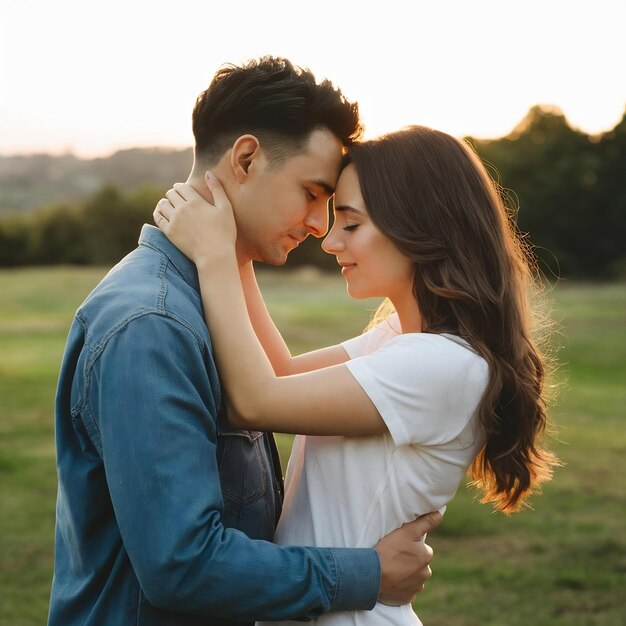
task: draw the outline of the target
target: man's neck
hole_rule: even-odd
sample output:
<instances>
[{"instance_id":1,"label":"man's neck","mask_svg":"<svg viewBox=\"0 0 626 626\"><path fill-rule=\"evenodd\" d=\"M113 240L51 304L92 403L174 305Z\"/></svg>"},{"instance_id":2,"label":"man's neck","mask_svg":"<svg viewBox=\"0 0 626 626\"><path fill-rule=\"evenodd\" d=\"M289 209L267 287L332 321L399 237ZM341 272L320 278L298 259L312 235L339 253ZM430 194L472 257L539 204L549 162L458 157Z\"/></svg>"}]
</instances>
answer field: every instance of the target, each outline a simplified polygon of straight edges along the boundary
<instances>
[{"instance_id":1,"label":"man's neck","mask_svg":"<svg viewBox=\"0 0 626 626\"><path fill-rule=\"evenodd\" d=\"M203 176L197 175L192 171L187 179L186 183L192 186L197 193L210 203L213 204L213 196L211 192L208 188L204 180Z\"/></svg>"},{"instance_id":2,"label":"man's neck","mask_svg":"<svg viewBox=\"0 0 626 626\"><path fill-rule=\"evenodd\" d=\"M186 182L193 187L196 192L208 202L213 205L213 195L207 186L203 175L199 175L192 171L189 176ZM252 260L248 254L244 251L239 238L236 240L236 252L238 265L241 267L251 262ZM217 173L218 179L219 177L219 173Z\"/></svg>"}]
</instances>

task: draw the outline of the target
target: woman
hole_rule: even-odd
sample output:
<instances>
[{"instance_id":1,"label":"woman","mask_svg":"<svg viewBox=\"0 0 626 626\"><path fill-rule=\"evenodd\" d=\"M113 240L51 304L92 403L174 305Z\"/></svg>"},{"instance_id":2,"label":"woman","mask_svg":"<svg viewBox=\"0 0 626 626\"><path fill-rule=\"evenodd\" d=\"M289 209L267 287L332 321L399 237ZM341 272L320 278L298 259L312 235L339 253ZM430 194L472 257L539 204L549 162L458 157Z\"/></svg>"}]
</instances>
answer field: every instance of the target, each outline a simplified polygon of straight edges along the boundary
<instances>
[{"instance_id":1,"label":"woman","mask_svg":"<svg viewBox=\"0 0 626 626\"><path fill-rule=\"evenodd\" d=\"M208 182L216 203L213 208L185 184L156 207L155 220L170 239L198 265L205 314L230 404L231 423L240 428L297 433L287 475L287 494L275 541L288 545L370 546L389 531L425 512L444 508L453 497L468 468L474 483L483 491L483 500L506 513L515 511L540 484L550 478L556 459L539 442L547 421L544 398L544 359L531 338L532 316L528 294L534 283L526 249L506 212L496 188L476 155L463 143L443 133L423 127L412 127L351 147L336 188L333 227L322 244L325 251L336 256L352 298L386 297L369 331L342 344L292 359L260 302L251 267L238 268L234 248L236 228L228 200L214 176ZM410 606L392 607L379 604L372 612L328 614L317 621L321 624L420 624ZM208 231L212 233L210 250L206 245Z\"/></svg>"}]
</instances>

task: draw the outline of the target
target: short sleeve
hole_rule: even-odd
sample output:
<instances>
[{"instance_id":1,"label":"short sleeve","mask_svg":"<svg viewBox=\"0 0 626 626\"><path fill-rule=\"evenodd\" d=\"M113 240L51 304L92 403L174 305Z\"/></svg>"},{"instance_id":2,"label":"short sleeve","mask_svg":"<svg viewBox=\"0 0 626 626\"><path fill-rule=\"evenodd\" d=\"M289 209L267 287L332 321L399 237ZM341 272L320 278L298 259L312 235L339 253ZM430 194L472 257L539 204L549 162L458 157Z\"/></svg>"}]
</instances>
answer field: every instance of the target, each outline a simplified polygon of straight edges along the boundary
<instances>
[{"instance_id":1,"label":"short sleeve","mask_svg":"<svg viewBox=\"0 0 626 626\"><path fill-rule=\"evenodd\" d=\"M397 314L395 313L388 318L382 321L369 330L358 336L343 342L341 344L352 360L353 359L372 353L392 338L397 336L401 333L401 329Z\"/></svg>"},{"instance_id":2,"label":"short sleeve","mask_svg":"<svg viewBox=\"0 0 626 626\"><path fill-rule=\"evenodd\" d=\"M345 364L349 370L374 404L386 424L396 446L412 444L439 445L452 441L464 430L476 412L488 381L488 367L485 361L465 344L440 335L421 333L408 333L393 338L375 352L355 358Z\"/></svg>"}]
</instances>

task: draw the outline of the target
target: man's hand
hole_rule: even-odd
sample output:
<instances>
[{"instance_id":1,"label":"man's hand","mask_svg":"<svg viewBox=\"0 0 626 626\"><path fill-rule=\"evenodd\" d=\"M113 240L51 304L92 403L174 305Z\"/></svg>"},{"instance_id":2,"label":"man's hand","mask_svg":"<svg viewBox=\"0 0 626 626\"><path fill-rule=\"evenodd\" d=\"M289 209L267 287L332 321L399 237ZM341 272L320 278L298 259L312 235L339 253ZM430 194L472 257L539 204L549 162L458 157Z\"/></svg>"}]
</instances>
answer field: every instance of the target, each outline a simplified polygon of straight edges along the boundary
<instances>
[{"instance_id":1,"label":"man's hand","mask_svg":"<svg viewBox=\"0 0 626 626\"><path fill-rule=\"evenodd\" d=\"M426 533L431 531L441 523L443 516L437 512L433 512L422 516L412 522L405 524L397 530L385 536L375 547L379 555L381 564L381 584L379 596L379 601L385 604L396 605L411 603L414 599L416 594L424 589L424 584L432 574L429 564L433 556L433 550L423 542Z\"/></svg>"}]
</instances>

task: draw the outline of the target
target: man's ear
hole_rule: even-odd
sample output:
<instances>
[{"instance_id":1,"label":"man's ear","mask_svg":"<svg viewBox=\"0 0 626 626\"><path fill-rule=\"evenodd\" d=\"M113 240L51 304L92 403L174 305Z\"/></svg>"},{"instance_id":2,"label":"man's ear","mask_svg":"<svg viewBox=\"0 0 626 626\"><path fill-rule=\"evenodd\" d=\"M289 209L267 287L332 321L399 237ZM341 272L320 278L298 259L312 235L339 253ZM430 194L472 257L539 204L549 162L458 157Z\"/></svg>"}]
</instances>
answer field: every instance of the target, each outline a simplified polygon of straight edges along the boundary
<instances>
[{"instance_id":1,"label":"man's ear","mask_svg":"<svg viewBox=\"0 0 626 626\"><path fill-rule=\"evenodd\" d=\"M248 175L250 167L254 160L259 158L261 153L261 148L259 140L253 135L248 134L240 136L234 143L230 155L230 164L236 179L239 183L243 183L246 179Z\"/></svg>"}]
</instances>

